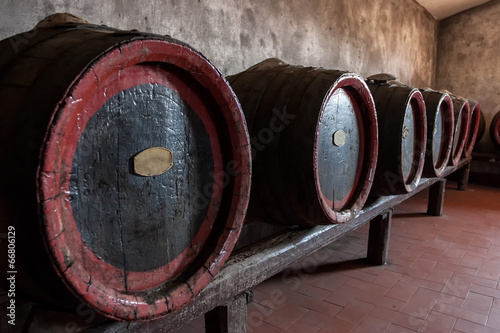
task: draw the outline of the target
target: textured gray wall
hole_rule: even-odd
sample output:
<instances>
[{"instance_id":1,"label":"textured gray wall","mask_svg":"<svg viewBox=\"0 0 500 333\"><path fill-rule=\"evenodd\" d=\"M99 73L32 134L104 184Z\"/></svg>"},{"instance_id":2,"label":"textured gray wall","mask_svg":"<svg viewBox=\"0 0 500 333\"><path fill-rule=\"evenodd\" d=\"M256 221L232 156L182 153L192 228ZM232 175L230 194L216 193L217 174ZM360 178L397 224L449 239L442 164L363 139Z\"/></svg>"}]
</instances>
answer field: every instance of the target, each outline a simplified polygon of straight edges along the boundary
<instances>
[{"instance_id":1,"label":"textured gray wall","mask_svg":"<svg viewBox=\"0 0 500 333\"><path fill-rule=\"evenodd\" d=\"M476 149L483 152L494 151L495 149L489 138L488 127L494 114L500 109L500 0L495 0L476 8L451 17L439 22L438 55L436 82L437 88L445 88L456 94L466 97L476 99L481 103L482 110L485 116L487 127L485 134L481 141L477 144Z\"/></svg>"},{"instance_id":2,"label":"textured gray wall","mask_svg":"<svg viewBox=\"0 0 500 333\"><path fill-rule=\"evenodd\" d=\"M41 19L56 12L70 12L91 22L124 29L132 29L170 35L189 44L206 56L226 75L241 71L268 57L277 57L289 63L353 71L365 76L381 72L388 72L396 75L402 81L419 87L432 85L437 55L437 22L419 5L413 0L248 0L168 0L161 1L105 0L72 1L68 0L2 0L4 4L0 13L0 39L31 29Z\"/></svg>"}]
</instances>

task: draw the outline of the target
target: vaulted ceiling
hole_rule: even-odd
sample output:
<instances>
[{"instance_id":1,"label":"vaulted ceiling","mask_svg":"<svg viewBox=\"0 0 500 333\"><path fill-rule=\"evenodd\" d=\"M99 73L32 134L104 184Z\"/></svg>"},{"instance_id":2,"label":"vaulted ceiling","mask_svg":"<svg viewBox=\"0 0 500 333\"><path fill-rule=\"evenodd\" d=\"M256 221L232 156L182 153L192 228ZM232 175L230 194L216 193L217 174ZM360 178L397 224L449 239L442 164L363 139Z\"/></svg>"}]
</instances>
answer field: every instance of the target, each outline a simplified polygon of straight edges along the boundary
<instances>
[{"instance_id":1,"label":"vaulted ceiling","mask_svg":"<svg viewBox=\"0 0 500 333\"><path fill-rule=\"evenodd\" d=\"M480 5L491 0L415 0L419 3L424 7L438 20L440 20L466 10Z\"/></svg>"}]
</instances>

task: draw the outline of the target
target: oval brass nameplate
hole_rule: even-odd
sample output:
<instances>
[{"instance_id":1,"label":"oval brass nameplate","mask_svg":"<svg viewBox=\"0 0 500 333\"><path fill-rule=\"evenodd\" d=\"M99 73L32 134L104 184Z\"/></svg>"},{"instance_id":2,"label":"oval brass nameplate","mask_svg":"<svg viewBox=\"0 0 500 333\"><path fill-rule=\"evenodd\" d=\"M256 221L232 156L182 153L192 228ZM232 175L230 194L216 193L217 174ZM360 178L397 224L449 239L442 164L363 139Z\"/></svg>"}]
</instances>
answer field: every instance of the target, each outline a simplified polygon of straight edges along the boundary
<instances>
[{"instance_id":1,"label":"oval brass nameplate","mask_svg":"<svg viewBox=\"0 0 500 333\"><path fill-rule=\"evenodd\" d=\"M145 150L141 152L134 157L134 172L139 175L144 176L154 176L163 174L171 168L173 164L173 153L169 150L165 148L159 147L153 147Z\"/></svg>"},{"instance_id":2,"label":"oval brass nameplate","mask_svg":"<svg viewBox=\"0 0 500 333\"><path fill-rule=\"evenodd\" d=\"M333 144L338 147L340 147L344 145L346 143L347 135L343 130L339 130L335 132L333 136Z\"/></svg>"}]
</instances>

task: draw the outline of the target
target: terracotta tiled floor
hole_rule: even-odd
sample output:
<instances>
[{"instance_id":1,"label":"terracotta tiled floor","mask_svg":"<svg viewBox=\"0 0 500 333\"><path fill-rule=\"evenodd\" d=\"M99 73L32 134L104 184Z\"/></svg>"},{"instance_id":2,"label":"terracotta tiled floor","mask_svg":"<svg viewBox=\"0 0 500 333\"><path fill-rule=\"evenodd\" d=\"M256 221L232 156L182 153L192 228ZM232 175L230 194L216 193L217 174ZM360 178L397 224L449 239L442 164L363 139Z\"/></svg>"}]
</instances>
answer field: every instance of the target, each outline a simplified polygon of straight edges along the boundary
<instances>
[{"instance_id":1,"label":"terracotta tiled floor","mask_svg":"<svg viewBox=\"0 0 500 333\"><path fill-rule=\"evenodd\" d=\"M248 332L265 333L284 332L288 333L365 332L500 332L500 190L471 184L466 192L456 191L455 184L449 182L446 191L443 217L430 217L425 214L427 207L427 190L396 207L393 218L388 263L383 266L371 266L365 263L368 230L367 225L349 234L254 288L254 302L248 306ZM204 321L200 318L179 329L177 333L203 332Z\"/></svg>"}]
</instances>

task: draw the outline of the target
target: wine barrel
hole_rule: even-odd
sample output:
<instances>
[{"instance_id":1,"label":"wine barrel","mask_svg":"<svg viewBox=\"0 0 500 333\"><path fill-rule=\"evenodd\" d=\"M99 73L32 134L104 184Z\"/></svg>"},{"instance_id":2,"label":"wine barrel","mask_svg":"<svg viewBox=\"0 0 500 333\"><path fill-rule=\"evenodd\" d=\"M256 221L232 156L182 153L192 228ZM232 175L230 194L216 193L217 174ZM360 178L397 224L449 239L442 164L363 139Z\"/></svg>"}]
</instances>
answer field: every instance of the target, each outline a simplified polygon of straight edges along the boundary
<instances>
[{"instance_id":1,"label":"wine barrel","mask_svg":"<svg viewBox=\"0 0 500 333\"><path fill-rule=\"evenodd\" d=\"M187 45L170 37L135 31L126 31L82 23L69 22L62 25L39 27L25 34L32 36L16 49L3 47L0 74L1 115L2 119L1 153L0 192L2 230L7 230L7 224L15 228L18 248L15 267L19 273L18 287L31 297L59 304L74 296L64 295L57 299L60 290L68 290L100 313L119 320L150 320L180 309L198 294L214 277L229 256L241 230L249 199L251 160L249 139L243 114L235 95L222 75L204 56ZM0 42L9 46L23 34Z\"/></svg>"},{"instance_id":2,"label":"wine barrel","mask_svg":"<svg viewBox=\"0 0 500 333\"><path fill-rule=\"evenodd\" d=\"M486 130L486 122L484 114L480 109L480 119L479 123L477 136L476 141L476 143L480 141L484 135L484 134Z\"/></svg>"},{"instance_id":3,"label":"wine barrel","mask_svg":"<svg viewBox=\"0 0 500 333\"><path fill-rule=\"evenodd\" d=\"M427 135L426 109L422 94L418 89L390 81L376 80L376 76L368 77L368 84L376 105L379 131L379 159L372 192L376 196L391 195L409 193L418 186L423 170L425 158Z\"/></svg>"},{"instance_id":4,"label":"wine barrel","mask_svg":"<svg viewBox=\"0 0 500 333\"><path fill-rule=\"evenodd\" d=\"M436 177L441 177L443 172L447 166L452 147L454 124L454 111L451 98L448 94L433 90L428 89L426 90L421 90L426 107L427 127L427 141L424 167L422 175L427 178Z\"/></svg>"},{"instance_id":5,"label":"wine barrel","mask_svg":"<svg viewBox=\"0 0 500 333\"><path fill-rule=\"evenodd\" d=\"M466 157L470 157L474 148L475 144L478 140L478 135L481 118L481 108L479 103L475 101L469 100L470 115L469 122L468 130L468 134L466 138L462 156Z\"/></svg>"},{"instance_id":6,"label":"wine barrel","mask_svg":"<svg viewBox=\"0 0 500 333\"><path fill-rule=\"evenodd\" d=\"M490 137L494 145L499 149L500 149L500 111L498 111L494 116L491 122L490 127Z\"/></svg>"},{"instance_id":7,"label":"wine barrel","mask_svg":"<svg viewBox=\"0 0 500 333\"><path fill-rule=\"evenodd\" d=\"M248 222L256 220L285 225L321 225L346 222L358 215L366 200L372 184L377 157L377 124L373 101L366 85L358 75L350 73L320 68L293 66L276 59L267 59L238 74L227 77L240 102L247 121L251 139L253 160L252 187L247 218Z\"/></svg>"},{"instance_id":8,"label":"wine barrel","mask_svg":"<svg viewBox=\"0 0 500 333\"><path fill-rule=\"evenodd\" d=\"M450 156L449 165L453 166L457 165L462 155L466 142L467 136L469 131L470 115L470 109L469 102L462 98L451 95L452 99L454 108L454 119L455 123L454 130L454 135L452 148L452 152Z\"/></svg>"}]
</instances>

